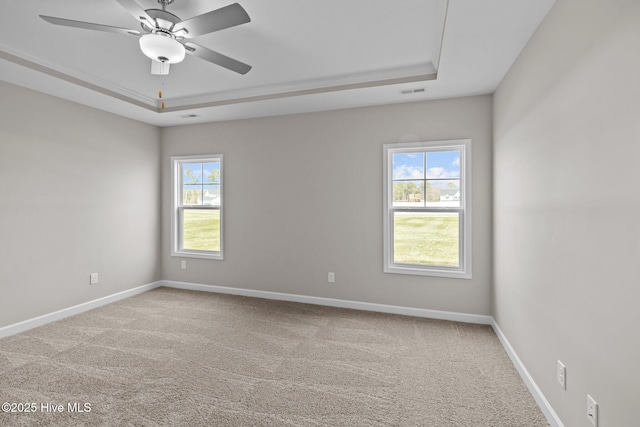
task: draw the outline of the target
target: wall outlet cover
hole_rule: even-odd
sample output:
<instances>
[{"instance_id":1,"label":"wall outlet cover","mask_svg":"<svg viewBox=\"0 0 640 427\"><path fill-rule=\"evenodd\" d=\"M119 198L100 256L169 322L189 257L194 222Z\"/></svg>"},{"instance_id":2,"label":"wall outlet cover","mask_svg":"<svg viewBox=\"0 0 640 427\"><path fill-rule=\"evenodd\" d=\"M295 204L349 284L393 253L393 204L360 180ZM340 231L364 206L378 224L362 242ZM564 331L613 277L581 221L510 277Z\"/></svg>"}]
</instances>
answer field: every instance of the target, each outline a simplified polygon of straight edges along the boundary
<instances>
[{"instance_id":1,"label":"wall outlet cover","mask_svg":"<svg viewBox=\"0 0 640 427\"><path fill-rule=\"evenodd\" d=\"M589 420L593 426L597 427L598 423L598 406L596 401L589 395L587 395L587 416Z\"/></svg>"},{"instance_id":2,"label":"wall outlet cover","mask_svg":"<svg viewBox=\"0 0 640 427\"><path fill-rule=\"evenodd\" d=\"M564 364L559 360L557 362L557 380L560 385L566 390L566 368Z\"/></svg>"}]
</instances>

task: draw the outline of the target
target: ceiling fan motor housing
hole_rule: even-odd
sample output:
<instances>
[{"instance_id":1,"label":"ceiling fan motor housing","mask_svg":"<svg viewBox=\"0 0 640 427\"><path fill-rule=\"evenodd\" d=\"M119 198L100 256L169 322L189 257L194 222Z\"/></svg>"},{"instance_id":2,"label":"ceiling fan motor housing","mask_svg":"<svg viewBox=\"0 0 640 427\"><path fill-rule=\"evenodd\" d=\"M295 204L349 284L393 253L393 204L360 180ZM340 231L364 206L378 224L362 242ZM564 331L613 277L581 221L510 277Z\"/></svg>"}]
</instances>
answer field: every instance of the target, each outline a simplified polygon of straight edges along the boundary
<instances>
[{"instance_id":1,"label":"ceiling fan motor housing","mask_svg":"<svg viewBox=\"0 0 640 427\"><path fill-rule=\"evenodd\" d=\"M182 21L179 17L169 12L163 10L155 9L149 9L145 11L153 20L156 26L151 28L145 20L141 20L141 26L146 32L151 32L157 29L166 31L170 33L174 25Z\"/></svg>"}]
</instances>

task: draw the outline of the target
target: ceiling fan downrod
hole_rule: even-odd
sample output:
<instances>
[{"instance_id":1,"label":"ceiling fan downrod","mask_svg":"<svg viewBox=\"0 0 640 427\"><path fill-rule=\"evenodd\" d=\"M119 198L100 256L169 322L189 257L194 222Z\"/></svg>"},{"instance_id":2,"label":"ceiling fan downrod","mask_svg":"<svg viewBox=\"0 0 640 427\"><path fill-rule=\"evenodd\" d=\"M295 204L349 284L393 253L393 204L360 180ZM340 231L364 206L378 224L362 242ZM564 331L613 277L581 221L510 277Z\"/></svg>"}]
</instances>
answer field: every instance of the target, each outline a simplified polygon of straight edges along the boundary
<instances>
[{"instance_id":1,"label":"ceiling fan downrod","mask_svg":"<svg viewBox=\"0 0 640 427\"><path fill-rule=\"evenodd\" d=\"M171 4L175 0L157 0L159 4L161 4L163 12L164 11L166 11L166 6Z\"/></svg>"}]
</instances>

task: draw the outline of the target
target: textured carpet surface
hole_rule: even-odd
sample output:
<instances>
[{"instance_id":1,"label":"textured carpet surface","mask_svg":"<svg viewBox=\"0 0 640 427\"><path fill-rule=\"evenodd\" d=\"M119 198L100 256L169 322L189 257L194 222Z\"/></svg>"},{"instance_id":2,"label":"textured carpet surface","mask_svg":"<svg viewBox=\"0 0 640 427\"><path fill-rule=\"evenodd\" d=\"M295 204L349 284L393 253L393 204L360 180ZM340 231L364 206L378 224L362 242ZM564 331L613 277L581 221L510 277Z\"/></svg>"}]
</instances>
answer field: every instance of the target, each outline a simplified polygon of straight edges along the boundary
<instances>
[{"instance_id":1,"label":"textured carpet surface","mask_svg":"<svg viewBox=\"0 0 640 427\"><path fill-rule=\"evenodd\" d=\"M15 409L24 411L27 405L36 412L0 413L0 425L62 425L150 426L165 425L206 426L467 426L511 427L548 425L490 327L485 326L165 288L159 288L125 300L0 340L0 402L16 403Z\"/></svg>"}]
</instances>

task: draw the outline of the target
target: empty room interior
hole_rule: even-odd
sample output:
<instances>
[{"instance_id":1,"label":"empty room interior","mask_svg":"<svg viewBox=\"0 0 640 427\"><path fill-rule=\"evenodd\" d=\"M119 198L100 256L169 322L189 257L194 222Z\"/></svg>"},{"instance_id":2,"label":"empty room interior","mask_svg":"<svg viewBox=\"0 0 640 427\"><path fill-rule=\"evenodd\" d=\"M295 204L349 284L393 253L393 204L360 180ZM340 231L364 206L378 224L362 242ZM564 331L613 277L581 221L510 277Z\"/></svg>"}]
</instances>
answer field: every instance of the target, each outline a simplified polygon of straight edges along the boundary
<instances>
[{"instance_id":1,"label":"empty room interior","mask_svg":"<svg viewBox=\"0 0 640 427\"><path fill-rule=\"evenodd\" d=\"M640 3L636 0L504 0L296 1L112 0L0 1L0 285L0 425L445 426L637 427L640 377L640 273L640 184Z\"/></svg>"}]
</instances>

